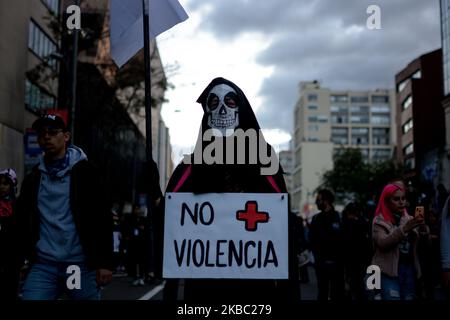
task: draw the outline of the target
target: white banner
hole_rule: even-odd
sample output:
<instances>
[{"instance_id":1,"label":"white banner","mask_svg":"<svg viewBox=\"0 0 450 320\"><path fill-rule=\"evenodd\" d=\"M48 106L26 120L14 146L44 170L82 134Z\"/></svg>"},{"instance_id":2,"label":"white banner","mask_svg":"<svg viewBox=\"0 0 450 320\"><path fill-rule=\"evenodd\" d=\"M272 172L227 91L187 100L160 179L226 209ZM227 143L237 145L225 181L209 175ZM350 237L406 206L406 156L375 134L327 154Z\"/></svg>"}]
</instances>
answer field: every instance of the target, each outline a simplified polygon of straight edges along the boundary
<instances>
[{"instance_id":1,"label":"white banner","mask_svg":"<svg viewBox=\"0 0 450 320\"><path fill-rule=\"evenodd\" d=\"M254 279L288 279L288 211L286 194L264 194L236 193L206 194L196 195L189 193L167 193L165 209L164 247L163 278L231 278Z\"/></svg>"},{"instance_id":2,"label":"white banner","mask_svg":"<svg viewBox=\"0 0 450 320\"><path fill-rule=\"evenodd\" d=\"M144 46L143 37L143 15L142 0L110 0L110 44L112 57L118 66L120 67L124 64L140 50ZM149 18L150 22L150 37L153 38L188 18L188 16L177 0L149 0L150 4Z\"/></svg>"}]
</instances>

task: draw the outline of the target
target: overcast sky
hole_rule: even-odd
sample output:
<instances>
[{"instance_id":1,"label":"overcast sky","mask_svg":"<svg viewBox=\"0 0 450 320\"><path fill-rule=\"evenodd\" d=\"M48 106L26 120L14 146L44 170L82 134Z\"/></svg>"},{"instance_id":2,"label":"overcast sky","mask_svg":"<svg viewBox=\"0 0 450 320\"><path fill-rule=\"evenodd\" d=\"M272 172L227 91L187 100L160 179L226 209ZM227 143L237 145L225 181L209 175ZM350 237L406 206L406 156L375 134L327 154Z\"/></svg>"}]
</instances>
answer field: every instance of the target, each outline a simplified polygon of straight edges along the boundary
<instances>
[{"instance_id":1,"label":"overcast sky","mask_svg":"<svg viewBox=\"0 0 450 320\"><path fill-rule=\"evenodd\" d=\"M194 102L213 77L222 76L236 83L244 91L254 110L268 141L276 147L286 148L293 126L293 110L298 97L298 85L300 81L319 80L322 86L338 90L373 90L379 88L394 88L394 75L419 55L440 48L439 0L179 0L190 18L158 37L158 43L163 64L168 67L167 77L175 89L167 91L166 98L170 101L163 105L163 117L170 130L172 144L174 148L174 159L177 163L183 153L190 152L196 140L202 114L201 106ZM370 4L378 5L381 10L381 30L369 30L366 25L369 15L366 11Z\"/></svg>"}]
</instances>

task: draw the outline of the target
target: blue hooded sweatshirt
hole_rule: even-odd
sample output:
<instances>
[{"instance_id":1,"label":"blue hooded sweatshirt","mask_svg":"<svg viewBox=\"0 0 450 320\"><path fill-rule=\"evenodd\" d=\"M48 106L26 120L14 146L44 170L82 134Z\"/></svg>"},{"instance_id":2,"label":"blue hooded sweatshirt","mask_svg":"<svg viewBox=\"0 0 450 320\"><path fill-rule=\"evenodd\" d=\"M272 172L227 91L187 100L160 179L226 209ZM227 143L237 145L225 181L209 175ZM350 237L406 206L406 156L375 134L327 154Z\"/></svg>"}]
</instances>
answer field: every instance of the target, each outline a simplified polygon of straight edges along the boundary
<instances>
[{"instance_id":1,"label":"blue hooded sweatshirt","mask_svg":"<svg viewBox=\"0 0 450 320\"><path fill-rule=\"evenodd\" d=\"M73 166L80 161L87 160L86 154L79 148L75 146L70 146L66 152L66 157L52 164L46 164L42 157L39 166L41 173L41 178L38 196L38 207L40 214L40 238L36 245L38 257L42 259L56 262L77 263L84 262L85 257L83 251L73 218L70 206L70 189L71 171Z\"/></svg>"}]
</instances>

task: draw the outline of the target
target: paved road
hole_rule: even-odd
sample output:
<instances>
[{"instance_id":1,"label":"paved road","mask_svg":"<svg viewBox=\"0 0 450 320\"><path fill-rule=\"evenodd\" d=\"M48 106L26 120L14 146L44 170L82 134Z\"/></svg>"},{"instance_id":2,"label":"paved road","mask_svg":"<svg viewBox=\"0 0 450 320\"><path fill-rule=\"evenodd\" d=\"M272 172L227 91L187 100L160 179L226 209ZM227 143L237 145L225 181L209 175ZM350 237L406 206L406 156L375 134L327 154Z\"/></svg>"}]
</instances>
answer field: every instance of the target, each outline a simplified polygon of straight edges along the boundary
<instances>
[{"instance_id":1,"label":"paved road","mask_svg":"<svg viewBox=\"0 0 450 320\"><path fill-rule=\"evenodd\" d=\"M132 286L133 279L125 275L117 275L115 274L111 283L103 289L102 294L102 300L150 300L161 299L160 292L163 287L163 283L158 281L153 283L147 283L143 286Z\"/></svg>"},{"instance_id":2,"label":"paved road","mask_svg":"<svg viewBox=\"0 0 450 320\"><path fill-rule=\"evenodd\" d=\"M111 283L102 290L102 300L162 300L162 290L165 282L146 283L144 286L132 286L133 279L123 274L115 274ZM317 295L315 274L311 267L308 267L309 279L309 283L301 283L302 300L315 300Z\"/></svg>"}]
</instances>

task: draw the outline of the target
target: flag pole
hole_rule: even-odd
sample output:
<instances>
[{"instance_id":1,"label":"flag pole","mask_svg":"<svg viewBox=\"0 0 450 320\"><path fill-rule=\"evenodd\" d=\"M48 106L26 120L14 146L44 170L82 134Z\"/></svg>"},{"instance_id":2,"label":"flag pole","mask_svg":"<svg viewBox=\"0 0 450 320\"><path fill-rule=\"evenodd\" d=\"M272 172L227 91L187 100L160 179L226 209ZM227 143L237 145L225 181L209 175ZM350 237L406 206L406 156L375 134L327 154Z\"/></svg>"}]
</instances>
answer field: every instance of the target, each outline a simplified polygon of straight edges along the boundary
<instances>
[{"instance_id":1,"label":"flag pole","mask_svg":"<svg viewBox=\"0 0 450 320\"><path fill-rule=\"evenodd\" d=\"M143 14L144 41L144 51L145 73L145 108L146 130L146 149L147 161L152 161L152 133L151 110L151 73L150 40L149 12L149 0L142 0Z\"/></svg>"},{"instance_id":2,"label":"flag pole","mask_svg":"<svg viewBox=\"0 0 450 320\"><path fill-rule=\"evenodd\" d=\"M148 177L154 176L149 172L153 168L152 163L153 159L152 150L152 139L151 92L151 67L150 44L150 37L149 0L142 0L143 18L144 40L144 52L145 92L145 109L146 131L146 156L147 164L146 162ZM149 186L146 193L148 230L150 254L151 266L155 260L155 250L153 224L154 218L152 209L153 205L151 195L151 188ZM145 181L145 183L152 185L155 183L159 184L159 181ZM150 269L149 272L156 271Z\"/></svg>"}]
</instances>

